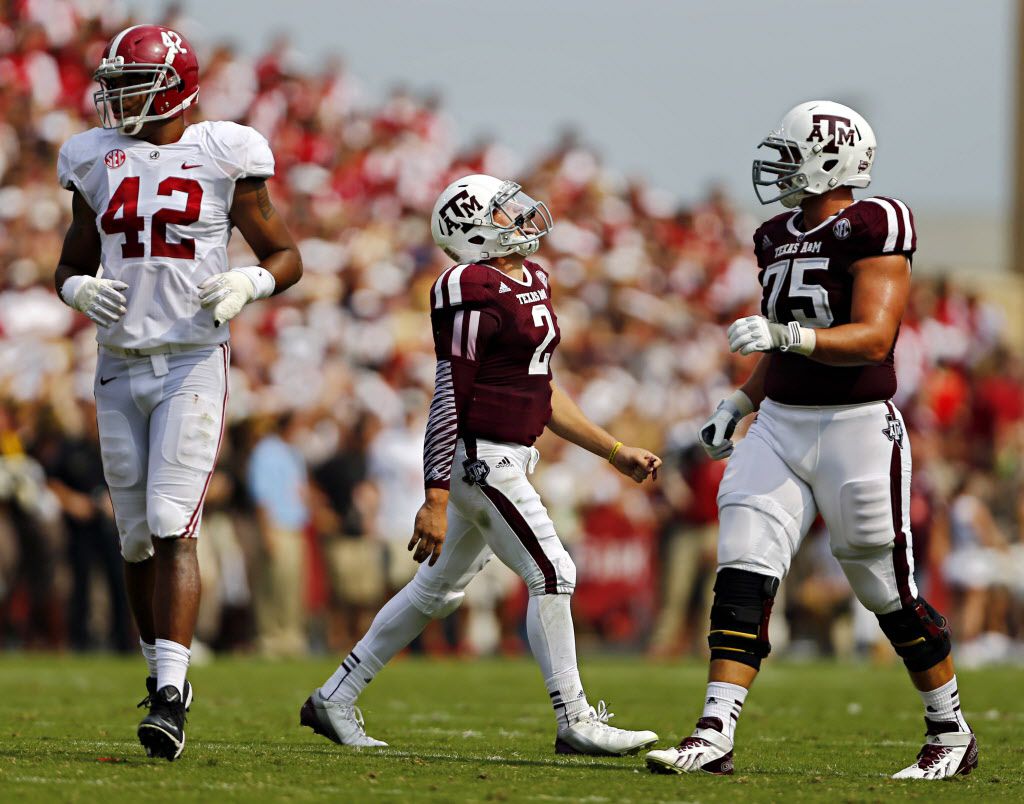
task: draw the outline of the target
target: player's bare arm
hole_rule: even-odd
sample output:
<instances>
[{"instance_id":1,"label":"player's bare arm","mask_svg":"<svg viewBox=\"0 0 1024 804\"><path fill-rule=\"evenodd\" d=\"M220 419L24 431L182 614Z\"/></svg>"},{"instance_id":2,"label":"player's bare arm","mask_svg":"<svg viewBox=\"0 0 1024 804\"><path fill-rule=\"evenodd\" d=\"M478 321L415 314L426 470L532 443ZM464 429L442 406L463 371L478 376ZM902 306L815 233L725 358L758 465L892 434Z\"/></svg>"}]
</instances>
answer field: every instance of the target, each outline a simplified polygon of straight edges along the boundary
<instances>
[{"instance_id":1,"label":"player's bare arm","mask_svg":"<svg viewBox=\"0 0 1024 804\"><path fill-rule=\"evenodd\" d=\"M643 448L624 445L601 427L589 420L572 398L552 382L552 415L547 427L558 436L579 446L596 455L609 460L616 469L640 484L649 476L655 475L662 462L658 456Z\"/></svg>"},{"instance_id":2,"label":"player's bare arm","mask_svg":"<svg viewBox=\"0 0 1024 804\"><path fill-rule=\"evenodd\" d=\"M851 308L852 323L816 331L815 348L808 358L828 365L851 366L883 363L892 348L909 298L911 272L908 260L902 255L869 257L855 262L849 269L854 278Z\"/></svg>"},{"instance_id":3,"label":"player's bare arm","mask_svg":"<svg viewBox=\"0 0 1024 804\"><path fill-rule=\"evenodd\" d=\"M122 292L128 287L123 282L95 277L101 258L101 244L96 224L95 213L81 194L77 190L73 193L72 220L66 234L58 266L55 275L55 286L58 293L65 302L86 315L99 326L107 327L119 320L126 310L126 300Z\"/></svg>"},{"instance_id":4,"label":"player's bare arm","mask_svg":"<svg viewBox=\"0 0 1024 804\"><path fill-rule=\"evenodd\" d=\"M238 267L210 277L198 287L202 307L213 310L214 324L218 327L238 314L247 303L279 293L298 282L302 274L302 263L299 251L287 226L272 204L265 180L261 178L245 178L237 182L230 212L231 222L238 228L260 263L255 266Z\"/></svg>"}]
</instances>

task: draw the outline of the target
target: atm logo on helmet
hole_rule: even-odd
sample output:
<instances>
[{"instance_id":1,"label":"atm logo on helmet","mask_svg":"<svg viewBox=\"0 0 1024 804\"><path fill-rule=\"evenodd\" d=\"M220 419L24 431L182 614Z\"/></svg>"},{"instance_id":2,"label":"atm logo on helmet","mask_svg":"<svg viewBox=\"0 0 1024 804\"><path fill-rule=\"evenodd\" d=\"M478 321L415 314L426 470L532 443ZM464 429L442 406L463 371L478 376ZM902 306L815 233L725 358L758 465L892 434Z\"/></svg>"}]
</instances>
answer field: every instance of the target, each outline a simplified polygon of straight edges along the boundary
<instances>
[{"instance_id":1,"label":"atm logo on helmet","mask_svg":"<svg viewBox=\"0 0 1024 804\"><path fill-rule=\"evenodd\" d=\"M812 119L812 129L806 141L824 143L821 150L825 153L838 154L840 145L854 145L857 133L850 119L836 115L824 114L813 114ZM822 127L827 124L827 136L823 134Z\"/></svg>"},{"instance_id":2,"label":"atm logo on helmet","mask_svg":"<svg viewBox=\"0 0 1024 804\"><path fill-rule=\"evenodd\" d=\"M454 196L438 211L439 223L445 235L451 235L457 227L465 233L474 227L473 212L482 212L484 208L477 198L464 189ZM465 220L454 220L459 217Z\"/></svg>"}]
</instances>

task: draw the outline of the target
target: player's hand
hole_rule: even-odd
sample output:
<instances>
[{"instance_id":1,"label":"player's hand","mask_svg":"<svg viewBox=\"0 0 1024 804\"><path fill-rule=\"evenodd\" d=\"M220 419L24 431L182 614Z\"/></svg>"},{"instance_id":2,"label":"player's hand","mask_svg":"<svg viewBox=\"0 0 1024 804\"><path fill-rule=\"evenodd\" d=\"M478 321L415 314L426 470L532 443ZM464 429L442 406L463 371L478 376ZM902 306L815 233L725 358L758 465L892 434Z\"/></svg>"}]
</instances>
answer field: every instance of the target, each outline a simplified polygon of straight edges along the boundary
<instances>
[{"instance_id":1,"label":"player's hand","mask_svg":"<svg viewBox=\"0 0 1024 804\"><path fill-rule=\"evenodd\" d=\"M791 322L787 325L770 322L763 316L755 315L736 320L730 327L727 333L731 352L738 352L743 355L748 355L754 352L792 351L799 354L808 355L813 351L816 339L813 329L802 327L796 322Z\"/></svg>"},{"instance_id":2,"label":"player's hand","mask_svg":"<svg viewBox=\"0 0 1024 804\"><path fill-rule=\"evenodd\" d=\"M649 476L656 480L658 468L663 464L660 458L647 450L637 447L621 446L614 457L613 464L616 469L636 482L641 483Z\"/></svg>"},{"instance_id":3,"label":"player's hand","mask_svg":"<svg viewBox=\"0 0 1024 804\"><path fill-rule=\"evenodd\" d=\"M198 286L200 303L203 309L212 309L215 328L235 317L245 305L255 298L256 289L252 280L243 271L232 270L210 276Z\"/></svg>"},{"instance_id":4,"label":"player's hand","mask_svg":"<svg viewBox=\"0 0 1024 804\"><path fill-rule=\"evenodd\" d=\"M699 432L698 438L708 456L714 460L718 460L728 457L733 451L734 447L731 438L739 421L753 410L753 405L744 392L738 390L728 398L721 401L715 411Z\"/></svg>"},{"instance_id":5,"label":"player's hand","mask_svg":"<svg viewBox=\"0 0 1024 804\"><path fill-rule=\"evenodd\" d=\"M119 321L127 311L127 300L122 291L127 290L129 285L120 281L84 275L75 275L68 278L61 287L60 294L65 303L83 313L100 327L108 327Z\"/></svg>"},{"instance_id":6,"label":"player's hand","mask_svg":"<svg viewBox=\"0 0 1024 804\"><path fill-rule=\"evenodd\" d=\"M428 565L433 566L439 558L445 538L447 523L447 494L436 493L432 496L428 491L428 497L416 514L414 532L407 549L413 551L413 557L416 562L421 563L429 558Z\"/></svg>"}]
</instances>

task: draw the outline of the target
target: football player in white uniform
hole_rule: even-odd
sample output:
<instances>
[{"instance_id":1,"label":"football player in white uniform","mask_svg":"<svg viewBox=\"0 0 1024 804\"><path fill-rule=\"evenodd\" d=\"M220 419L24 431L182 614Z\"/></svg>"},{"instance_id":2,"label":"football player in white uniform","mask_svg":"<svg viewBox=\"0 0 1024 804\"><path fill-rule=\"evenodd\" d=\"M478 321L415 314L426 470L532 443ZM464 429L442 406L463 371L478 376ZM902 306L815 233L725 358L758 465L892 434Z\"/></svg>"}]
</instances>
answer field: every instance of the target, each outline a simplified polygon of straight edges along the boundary
<instances>
[{"instance_id":1,"label":"football player in white uniform","mask_svg":"<svg viewBox=\"0 0 1024 804\"><path fill-rule=\"evenodd\" d=\"M178 32L157 25L137 25L120 32L110 42L93 77L101 85L94 97L103 125L70 138L59 151L59 183L73 193L73 219L67 233L54 282L62 300L96 322L99 347L95 392L103 464L119 531L129 597L148 667L146 713L137 733L148 754L174 760L185 744L184 719L193 695L186 676L200 592L196 547L205 495L220 447L228 389L228 322L248 303L285 290L301 278L301 259L292 237L270 200L265 180L274 174L274 158L266 141L256 130L230 122L204 122L186 127L185 112L199 96L198 63L192 47ZM226 249L233 227L237 227L260 261L257 265L229 268Z\"/></svg>"},{"instance_id":2,"label":"football player in white uniform","mask_svg":"<svg viewBox=\"0 0 1024 804\"><path fill-rule=\"evenodd\" d=\"M765 204L780 200L789 210L762 224L753 238L763 291L760 315L738 319L727 331L731 351L745 355L763 353L745 385L722 402L700 433L709 456L718 460L733 453L732 434L738 422L757 409L758 416L734 452L720 486L718 568L709 637L711 662L704 710L693 733L674 748L649 752L647 762L652 771L727 774L733 771L734 731L747 693L769 651L768 624L775 592L818 512L828 525L830 546L862 605L875 613L925 703L926 741L914 763L896 774L896 778L937 779L968 773L977 766L977 742L961 711L946 621L919 593L914 583L910 515L911 448L900 413L890 401L896 389L894 347L910 289L910 262L916 243L912 213L902 200L880 197L853 199L853 188L867 188L877 143L871 128L857 111L830 101L798 104L762 143L779 157L754 161L753 178L759 199ZM762 188L775 188L774 197L762 197Z\"/></svg>"}]
</instances>

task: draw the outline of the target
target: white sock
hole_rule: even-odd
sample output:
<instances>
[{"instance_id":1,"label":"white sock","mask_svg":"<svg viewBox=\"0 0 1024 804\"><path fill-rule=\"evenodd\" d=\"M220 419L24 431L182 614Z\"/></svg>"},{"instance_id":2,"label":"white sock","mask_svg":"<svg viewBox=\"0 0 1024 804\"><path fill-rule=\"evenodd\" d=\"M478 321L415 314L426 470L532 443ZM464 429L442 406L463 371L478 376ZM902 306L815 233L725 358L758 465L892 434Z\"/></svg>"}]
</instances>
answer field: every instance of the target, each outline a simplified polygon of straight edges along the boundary
<instances>
[{"instance_id":1,"label":"white sock","mask_svg":"<svg viewBox=\"0 0 1024 804\"><path fill-rule=\"evenodd\" d=\"M149 644L140 638L140 647L148 668L148 676L155 679L158 673L157 658L157 653L155 644Z\"/></svg>"},{"instance_id":2,"label":"white sock","mask_svg":"<svg viewBox=\"0 0 1024 804\"><path fill-rule=\"evenodd\" d=\"M928 720L940 722L955 722L959 728L959 731L970 732L971 730L961 711L956 675L949 682L931 691L919 691L925 707L925 715Z\"/></svg>"},{"instance_id":3,"label":"white sock","mask_svg":"<svg viewBox=\"0 0 1024 804\"><path fill-rule=\"evenodd\" d=\"M157 638L155 642L155 646L157 669L156 677L158 691L168 685L174 687L183 698L183 687L188 668L191 653L189 649L178 643L169 640Z\"/></svg>"},{"instance_id":4,"label":"white sock","mask_svg":"<svg viewBox=\"0 0 1024 804\"><path fill-rule=\"evenodd\" d=\"M709 682L707 686L706 699L701 718L717 718L722 724L721 732L733 741L736 725L748 691L745 687L725 682Z\"/></svg>"},{"instance_id":5,"label":"white sock","mask_svg":"<svg viewBox=\"0 0 1024 804\"><path fill-rule=\"evenodd\" d=\"M321 696L335 703L352 704L367 685L384 665L421 633L431 618L413 605L406 586L384 605L374 619L368 631L320 689Z\"/></svg>"},{"instance_id":6,"label":"white sock","mask_svg":"<svg viewBox=\"0 0 1024 804\"><path fill-rule=\"evenodd\" d=\"M526 621L528 638L532 653L540 666L552 703L559 728L568 727L590 711L590 706L583 689L578 670L575 647L575 639L570 607L570 595L563 594L533 596L529 598Z\"/></svg>"}]
</instances>

